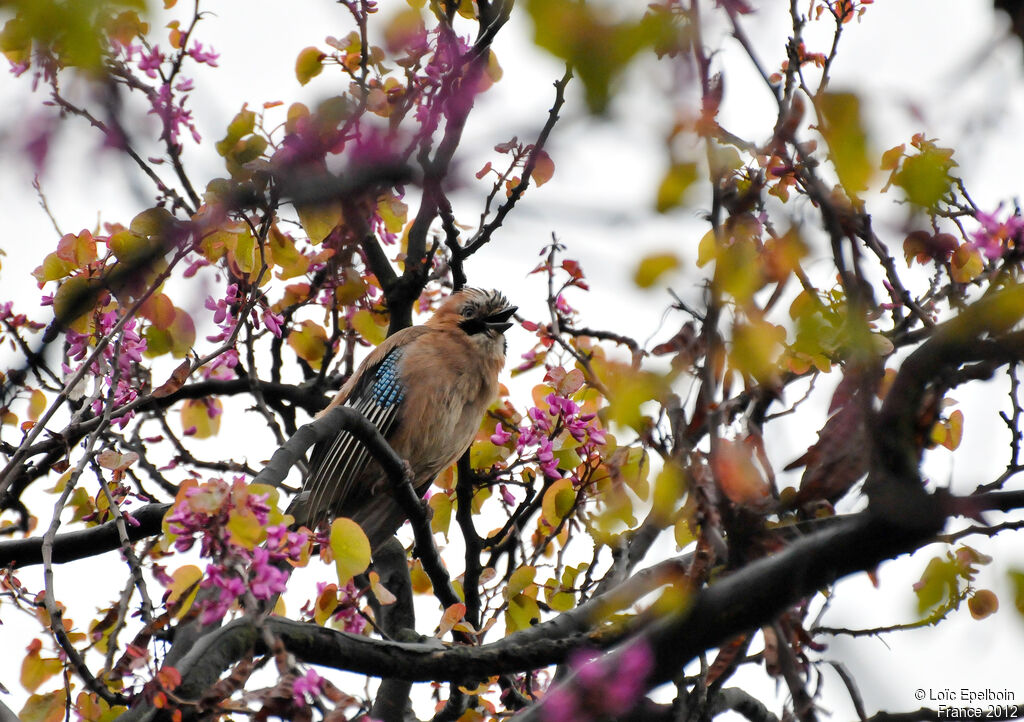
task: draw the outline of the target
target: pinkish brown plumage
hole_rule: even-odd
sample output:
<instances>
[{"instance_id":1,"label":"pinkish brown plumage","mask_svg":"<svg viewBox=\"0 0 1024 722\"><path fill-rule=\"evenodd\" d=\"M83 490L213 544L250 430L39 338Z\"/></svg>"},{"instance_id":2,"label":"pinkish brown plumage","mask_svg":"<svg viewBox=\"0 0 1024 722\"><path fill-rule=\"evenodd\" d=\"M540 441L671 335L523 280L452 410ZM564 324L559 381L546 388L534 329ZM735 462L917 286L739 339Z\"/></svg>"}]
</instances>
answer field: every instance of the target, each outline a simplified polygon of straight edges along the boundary
<instances>
[{"instance_id":1,"label":"pinkish brown plumage","mask_svg":"<svg viewBox=\"0 0 1024 722\"><path fill-rule=\"evenodd\" d=\"M323 413L341 403L359 409L383 434L397 454L409 463L417 492L422 495L431 482L469 447L486 410L498 395L498 375L505 362L504 331L511 326L510 318L515 311L500 292L466 288L448 297L425 324L404 329L385 340L364 361ZM406 519L387 488L382 472L363 445L345 431L314 447L305 484L289 510L299 524L313 526L329 518L343 516L356 520L364 529L374 549L393 535Z\"/></svg>"}]
</instances>

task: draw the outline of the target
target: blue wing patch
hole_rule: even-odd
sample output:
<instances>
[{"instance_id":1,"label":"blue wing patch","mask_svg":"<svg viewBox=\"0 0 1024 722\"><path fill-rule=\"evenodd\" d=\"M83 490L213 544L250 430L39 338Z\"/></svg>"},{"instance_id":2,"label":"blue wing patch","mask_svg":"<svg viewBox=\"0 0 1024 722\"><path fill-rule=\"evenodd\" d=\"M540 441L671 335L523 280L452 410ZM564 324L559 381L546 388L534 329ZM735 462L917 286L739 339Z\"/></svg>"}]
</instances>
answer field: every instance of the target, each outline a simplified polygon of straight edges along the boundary
<instances>
[{"instance_id":1,"label":"blue wing patch","mask_svg":"<svg viewBox=\"0 0 1024 722\"><path fill-rule=\"evenodd\" d=\"M359 488L357 483L370 461L369 451L358 439L346 431L340 431L334 439L321 442L314 448L310 461L309 472L304 488L309 491L309 507L304 522L312 526L320 520L346 511L346 503L373 492L368 488ZM394 428L405 393L400 376L400 362L403 355L401 348L395 348L374 368L368 371L360 383L346 400L345 405L356 409L388 439Z\"/></svg>"},{"instance_id":2,"label":"blue wing patch","mask_svg":"<svg viewBox=\"0 0 1024 722\"><path fill-rule=\"evenodd\" d=\"M398 363L402 355L401 349L396 348L386 356L374 372L374 379L369 393L377 405L390 406L399 404L404 398L404 389L398 376Z\"/></svg>"}]
</instances>

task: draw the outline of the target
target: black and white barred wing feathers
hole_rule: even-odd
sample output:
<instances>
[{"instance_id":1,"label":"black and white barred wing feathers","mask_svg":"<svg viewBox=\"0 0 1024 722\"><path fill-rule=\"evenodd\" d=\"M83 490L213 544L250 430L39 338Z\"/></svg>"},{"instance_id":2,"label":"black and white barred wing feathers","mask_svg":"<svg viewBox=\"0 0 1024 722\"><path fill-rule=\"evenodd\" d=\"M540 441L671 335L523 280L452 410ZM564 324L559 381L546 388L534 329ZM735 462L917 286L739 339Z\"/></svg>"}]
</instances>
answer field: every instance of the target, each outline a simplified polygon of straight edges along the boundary
<instances>
[{"instance_id":1,"label":"black and white barred wing feathers","mask_svg":"<svg viewBox=\"0 0 1024 722\"><path fill-rule=\"evenodd\" d=\"M376 491L361 479L372 457L366 446L350 432L341 431L334 438L321 442L314 447L304 491L309 494L306 503L306 523L311 527L330 515L346 515L343 511L357 499L369 496ZM367 370L344 404L361 412L368 422L376 427L385 439L389 438L397 423L405 392L399 376L399 366L402 356L402 349L396 346L377 365Z\"/></svg>"}]
</instances>

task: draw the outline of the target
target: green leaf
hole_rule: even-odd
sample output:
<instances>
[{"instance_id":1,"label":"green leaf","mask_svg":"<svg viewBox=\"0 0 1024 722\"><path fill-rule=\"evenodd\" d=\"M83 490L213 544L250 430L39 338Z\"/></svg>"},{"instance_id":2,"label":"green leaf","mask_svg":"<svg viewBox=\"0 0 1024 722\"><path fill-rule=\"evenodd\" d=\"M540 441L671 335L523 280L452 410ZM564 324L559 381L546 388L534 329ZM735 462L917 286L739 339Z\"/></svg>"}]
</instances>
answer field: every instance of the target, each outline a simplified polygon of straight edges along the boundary
<instances>
[{"instance_id":1,"label":"green leaf","mask_svg":"<svg viewBox=\"0 0 1024 722\"><path fill-rule=\"evenodd\" d=\"M929 610L951 600L956 599L959 594L959 582L960 570L957 564L951 559L939 557L931 559L922 577L914 586L914 590L918 598L918 613L923 615Z\"/></svg>"},{"instance_id":2,"label":"green leaf","mask_svg":"<svg viewBox=\"0 0 1024 722\"><path fill-rule=\"evenodd\" d=\"M503 593L506 599L511 599L520 594L530 586L534 581L536 574L536 568L532 566L521 566L514 571L510 577L508 583L503 591Z\"/></svg>"},{"instance_id":3,"label":"green leaf","mask_svg":"<svg viewBox=\"0 0 1024 722\"><path fill-rule=\"evenodd\" d=\"M953 182L949 172L954 165L947 150L926 145L919 154L905 158L901 168L893 176L893 182L903 189L911 203L932 210L949 191Z\"/></svg>"},{"instance_id":4,"label":"green leaf","mask_svg":"<svg viewBox=\"0 0 1024 722\"><path fill-rule=\"evenodd\" d=\"M1014 589L1014 604L1019 613L1024 617L1024 572L1013 570L1007 572Z\"/></svg>"},{"instance_id":5,"label":"green leaf","mask_svg":"<svg viewBox=\"0 0 1024 722\"><path fill-rule=\"evenodd\" d=\"M612 84L637 54L645 48L664 46L672 40L678 29L649 13L638 20L612 21L601 8L571 0L528 0L526 8L534 23L534 43L570 64L584 86L585 99L591 112L596 114L605 112L611 96Z\"/></svg>"},{"instance_id":6,"label":"green leaf","mask_svg":"<svg viewBox=\"0 0 1024 722\"><path fill-rule=\"evenodd\" d=\"M255 128L256 112L249 110L243 105L242 109L233 119L228 125L225 137L215 144L215 148L221 156L227 156L234 148L237 143L245 136L253 132Z\"/></svg>"},{"instance_id":7,"label":"green leaf","mask_svg":"<svg viewBox=\"0 0 1024 722\"><path fill-rule=\"evenodd\" d=\"M297 56L295 67L295 71L296 77L301 85L305 85L314 77L320 74L323 69L323 61L326 56L317 47L305 47Z\"/></svg>"},{"instance_id":8,"label":"green leaf","mask_svg":"<svg viewBox=\"0 0 1024 722\"><path fill-rule=\"evenodd\" d=\"M821 130L829 146L831 157L840 182L850 196L855 196L866 188L873 169L868 153L866 134L862 126L859 97L852 93L841 92L837 93L825 93L821 99L821 109L825 122Z\"/></svg>"}]
</instances>

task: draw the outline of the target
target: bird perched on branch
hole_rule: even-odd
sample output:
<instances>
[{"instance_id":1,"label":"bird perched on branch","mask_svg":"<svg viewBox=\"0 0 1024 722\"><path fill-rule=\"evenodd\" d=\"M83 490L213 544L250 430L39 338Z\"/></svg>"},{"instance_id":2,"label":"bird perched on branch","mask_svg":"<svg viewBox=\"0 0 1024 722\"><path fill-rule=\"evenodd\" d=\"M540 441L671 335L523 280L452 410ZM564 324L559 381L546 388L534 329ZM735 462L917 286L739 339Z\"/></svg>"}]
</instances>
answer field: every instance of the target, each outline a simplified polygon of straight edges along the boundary
<instances>
[{"instance_id":1,"label":"bird perched on branch","mask_svg":"<svg viewBox=\"0 0 1024 722\"><path fill-rule=\"evenodd\" d=\"M377 427L396 453L410 464L415 489L421 496L437 475L456 460L471 444L485 411L498 395L498 375L504 364L506 344L503 334L512 324L510 318L516 310L498 291L465 288L449 296L425 324L404 329L390 336L367 357L322 414L339 404L355 408ZM361 525L374 550L392 536L406 519L390 492L382 470L361 442L344 430L335 437L315 445L303 489L288 509L298 523L312 527L332 517L350 517Z\"/></svg>"}]
</instances>

